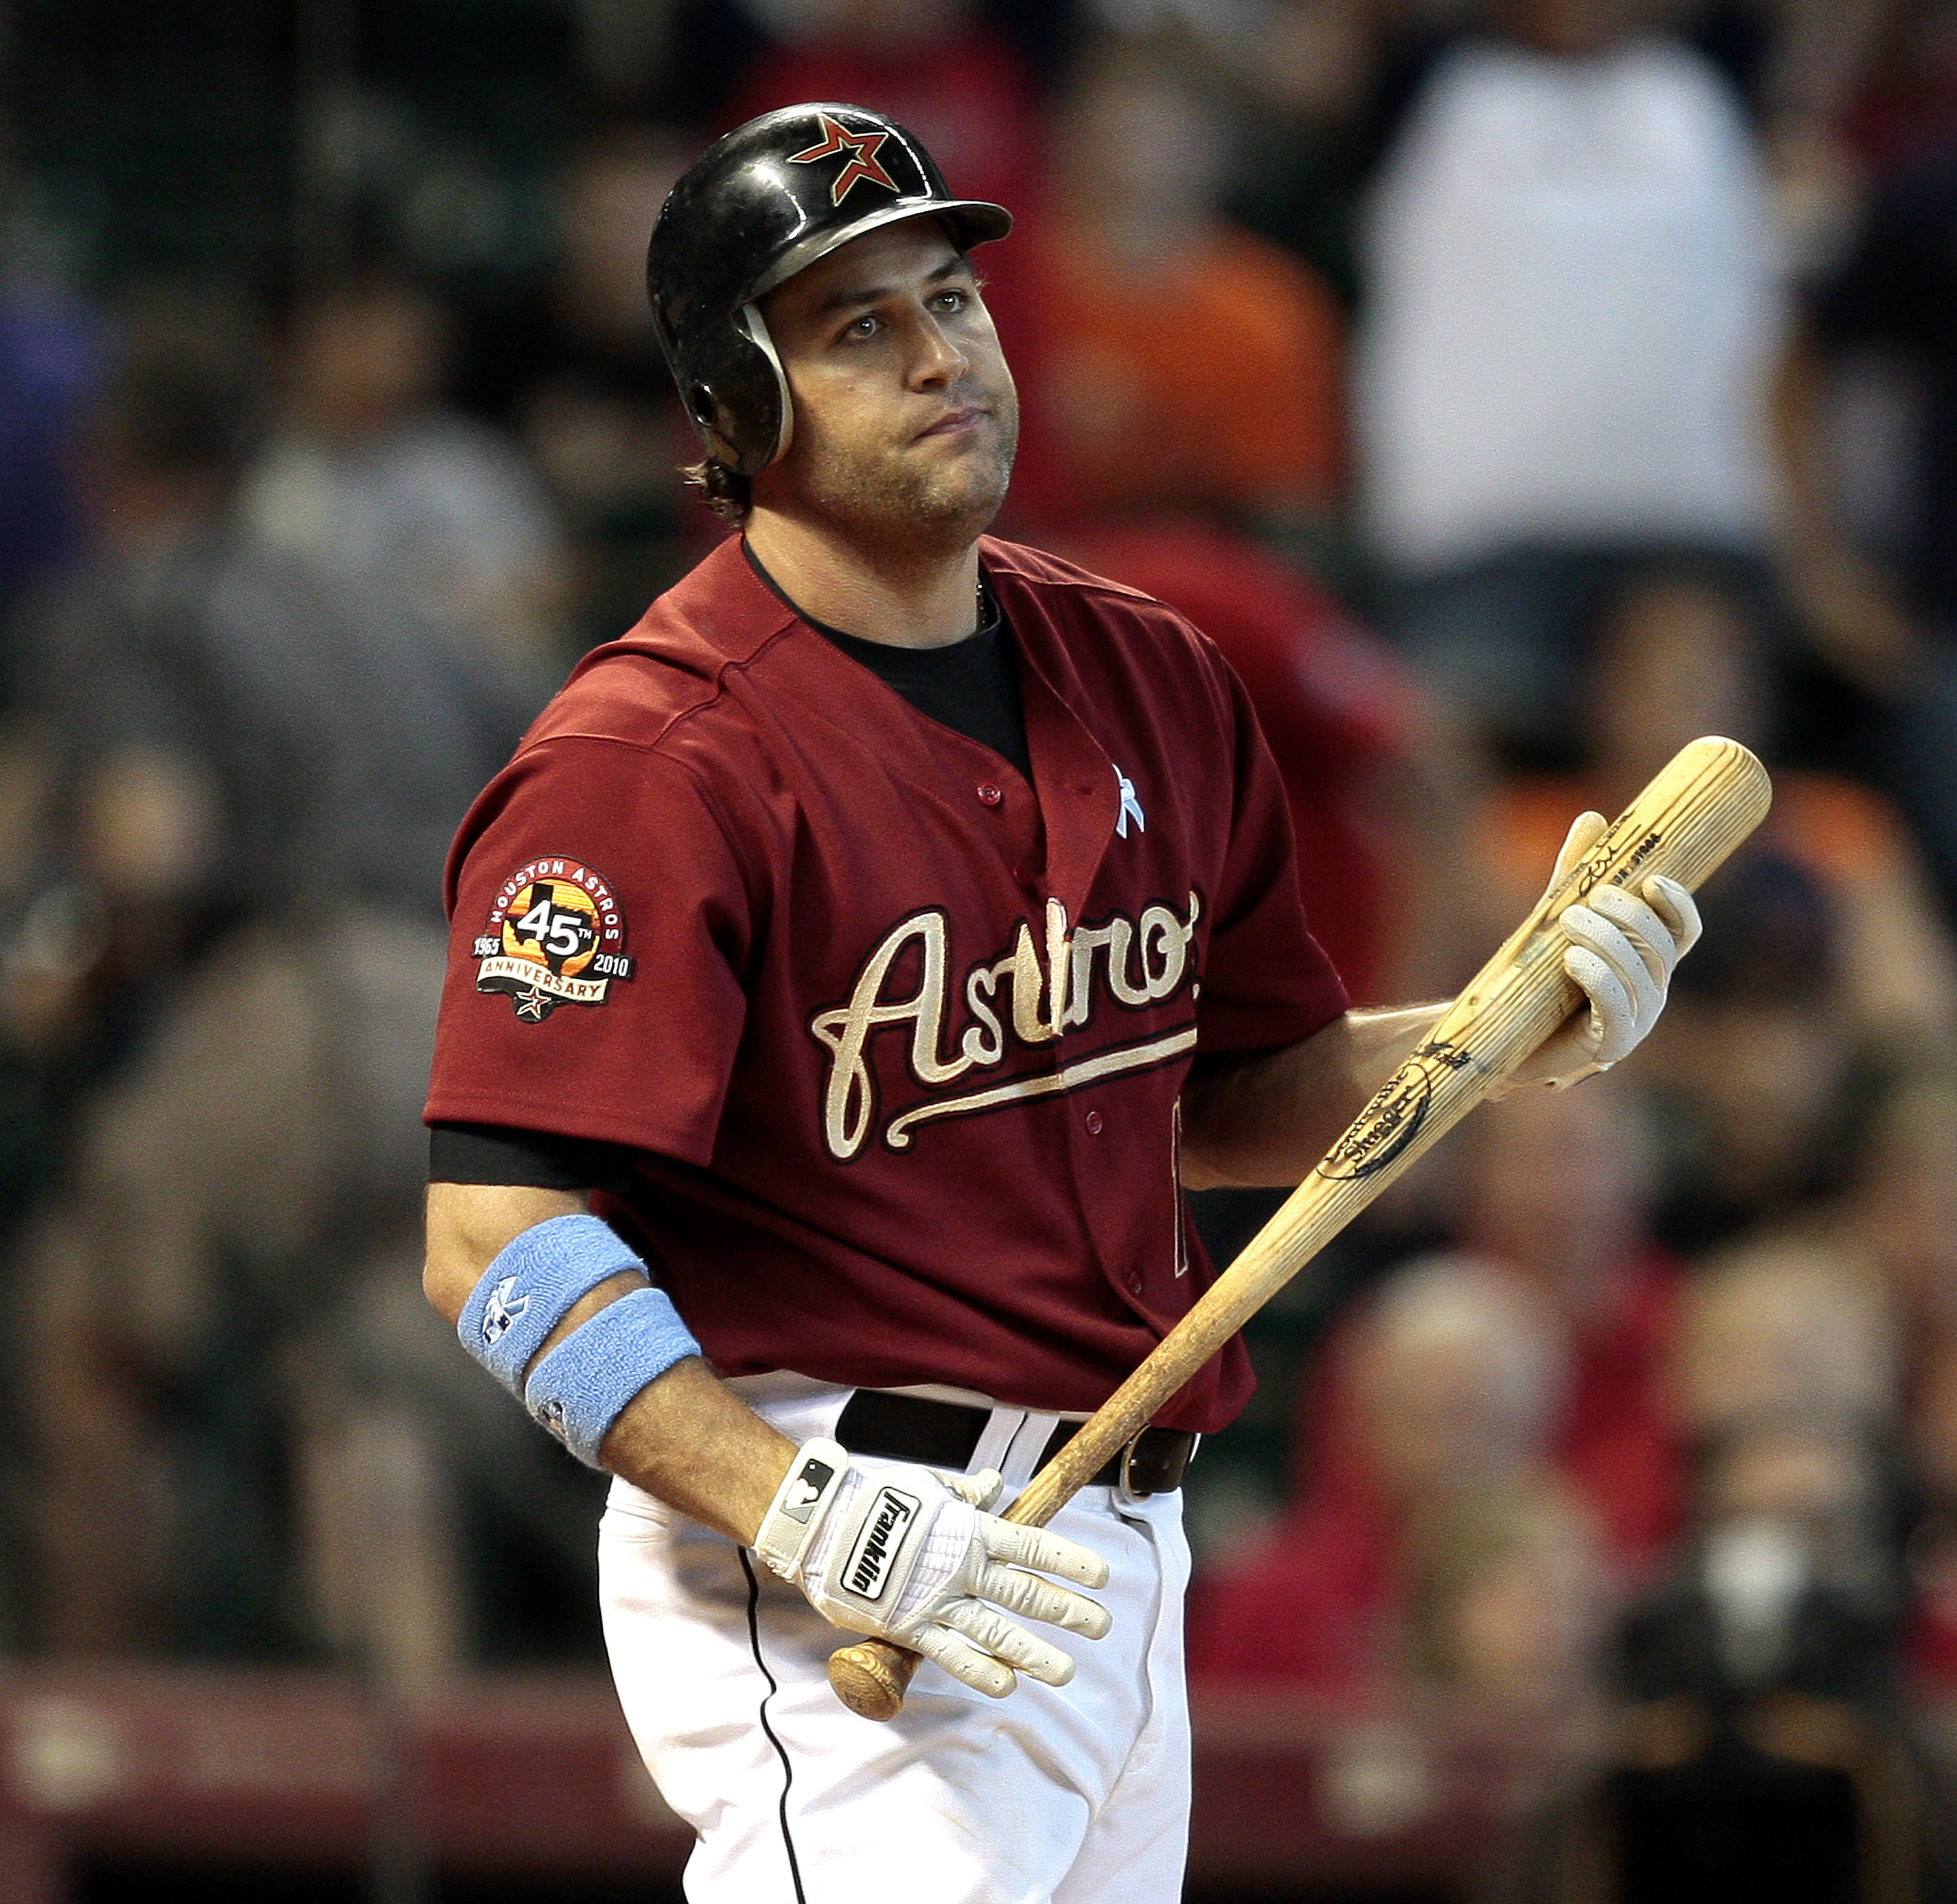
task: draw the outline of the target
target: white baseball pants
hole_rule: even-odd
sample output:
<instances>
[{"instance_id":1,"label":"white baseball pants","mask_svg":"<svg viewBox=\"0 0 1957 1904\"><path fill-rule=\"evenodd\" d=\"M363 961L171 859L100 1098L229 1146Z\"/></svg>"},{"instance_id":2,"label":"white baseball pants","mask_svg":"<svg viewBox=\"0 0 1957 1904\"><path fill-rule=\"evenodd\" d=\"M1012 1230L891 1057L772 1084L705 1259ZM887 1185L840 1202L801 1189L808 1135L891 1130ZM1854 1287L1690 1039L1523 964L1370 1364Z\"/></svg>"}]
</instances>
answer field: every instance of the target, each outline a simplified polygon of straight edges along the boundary
<instances>
[{"instance_id":1,"label":"white baseball pants","mask_svg":"<svg viewBox=\"0 0 1957 1904\"><path fill-rule=\"evenodd\" d=\"M1181 1618L1189 1566L1178 1493L1124 1502L1108 1488L1085 1489L1054 1522L1054 1529L1106 1558L1112 1630L1100 1642L1061 1636L1078 1668L1069 1686L1054 1690L1025 1678L1007 1700L994 1702L926 1662L895 1722L877 1725L843 1708L827 1681L828 1656L849 1640L749 1554L622 1482L616 1482L599 1532L600 1592L608 1646L622 1705L640 1751L665 1800L699 1835L684 1879L690 1904L860 1904L864 1898L901 1897L909 1904L1174 1904L1181 1894L1190 1781ZM850 1391L789 1376L736 1382L751 1405L797 1441L830 1432ZM1000 1409L975 1458L1021 1484L1057 1418Z\"/></svg>"}]
</instances>

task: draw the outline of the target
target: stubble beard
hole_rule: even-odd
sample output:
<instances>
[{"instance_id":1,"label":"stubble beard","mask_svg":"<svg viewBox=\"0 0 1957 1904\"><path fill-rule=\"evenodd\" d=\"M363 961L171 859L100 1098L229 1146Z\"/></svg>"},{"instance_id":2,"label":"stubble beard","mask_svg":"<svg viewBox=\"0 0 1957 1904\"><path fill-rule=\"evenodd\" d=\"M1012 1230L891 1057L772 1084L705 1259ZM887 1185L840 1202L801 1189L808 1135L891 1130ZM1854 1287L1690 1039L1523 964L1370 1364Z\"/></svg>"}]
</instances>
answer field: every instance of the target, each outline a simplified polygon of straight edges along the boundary
<instances>
[{"instance_id":1,"label":"stubble beard","mask_svg":"<svg viewBox=\"0 0 1957 1904\"><path fill-rule=\"evenodd\" d=\"M845 539L857 545L930 558L961 552L991 525L1005 499L1016 448L1019 418L1016 397L1008 391L995 397L989 438L959 454L945 458L887 448L867 453L818 440L811 444L801 487L806 505Z\"/></svg>"}]
</instances>

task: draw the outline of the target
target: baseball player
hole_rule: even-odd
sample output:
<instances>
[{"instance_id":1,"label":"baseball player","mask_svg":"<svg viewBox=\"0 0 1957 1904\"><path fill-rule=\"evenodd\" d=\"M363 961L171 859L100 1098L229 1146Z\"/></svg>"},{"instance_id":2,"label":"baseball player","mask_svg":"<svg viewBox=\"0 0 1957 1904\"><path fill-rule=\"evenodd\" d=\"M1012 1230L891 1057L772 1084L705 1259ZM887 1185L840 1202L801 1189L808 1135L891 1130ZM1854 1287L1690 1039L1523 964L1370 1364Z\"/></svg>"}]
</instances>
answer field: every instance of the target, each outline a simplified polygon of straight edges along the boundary
<instances>
[{"instance_id":1,"label":"baseball player","mask_svg":"<svg viewBox=\"0 0 1957 1904\"><path fill-rule=\"evenodd\" d=\"M984 533L1004 496L1015 442L1015 393L970 256L1011 226L1001 207L951 198L916 139L877 113L831 103L770 112L719 140L674 187L653 232L648 275L660 337L707 452L696 477L740 530L576 673L465 821L451 862L453 947L434 1073L428 1293L473 1354L577 1456L617 1476L599 1536L604 1623L623 1706L660 1790L697 1833L689 1898L821 1904L892 1894L932 1904L1151 1904L1180 1896L1190 1774L1180 1622L1187 1564L1177 1491L1198 1435L1227 1425L1251 1387L1241 1345L1220 1357L1045 1530L1017 1528L994 1513L1145 1355L1210 1279L1184 1214L1185 1186L1295 1181L1434 1019L1435 1007L1352 1014L1300 910L1282 789L1239 684L1203 637L1152 599ZM1615 1061L1647 1031L1697 921L1683 890L1657 884L1567 913L1570 966L1593 1001L1538 1055L1534 1074L1560 1080ZM928 1661L895 1722L869 1724L834 1700L824 1665L846 1633L892 1637Z\"/></svg>"}]
</instances>

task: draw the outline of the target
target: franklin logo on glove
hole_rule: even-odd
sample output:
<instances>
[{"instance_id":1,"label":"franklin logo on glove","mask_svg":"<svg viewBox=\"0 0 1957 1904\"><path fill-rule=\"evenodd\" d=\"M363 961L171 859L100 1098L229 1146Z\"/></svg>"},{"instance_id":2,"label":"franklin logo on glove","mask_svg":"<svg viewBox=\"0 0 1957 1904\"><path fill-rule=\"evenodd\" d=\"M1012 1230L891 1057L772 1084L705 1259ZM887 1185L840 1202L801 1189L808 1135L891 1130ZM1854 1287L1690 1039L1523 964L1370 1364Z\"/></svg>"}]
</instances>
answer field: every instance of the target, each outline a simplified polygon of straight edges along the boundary
<instances>
[{"instance_id":1,"label":"franklin logo on glove","mask_svg":"<svg viewBox=\"0 0 1957 1904\"><path fill-rule=\"evenodd\" d=\"M880 1599L887 1583L891 1556L916 1514L921 1504L917 1498L886 1486L881 1491L851 1558L845 1576L851 1590L872 1600Z\"/></svg>"}]
</instances>

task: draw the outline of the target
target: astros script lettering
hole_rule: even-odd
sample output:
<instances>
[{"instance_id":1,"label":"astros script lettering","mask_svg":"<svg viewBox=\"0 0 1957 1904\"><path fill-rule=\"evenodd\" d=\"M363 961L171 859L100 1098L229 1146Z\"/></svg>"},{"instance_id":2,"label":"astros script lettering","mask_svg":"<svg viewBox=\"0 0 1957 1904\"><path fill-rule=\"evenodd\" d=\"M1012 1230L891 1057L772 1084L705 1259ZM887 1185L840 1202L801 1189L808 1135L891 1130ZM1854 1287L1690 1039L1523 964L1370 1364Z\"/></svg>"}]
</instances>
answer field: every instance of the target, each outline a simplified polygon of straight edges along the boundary
<instances>
[{"instance_id":1,"label":"astros script lettering","mask_svg":"<svg viewBox=\"0 0 1957 1904\"><path fill-rule=\"evenodd\" d=\"M1006 1062L1010 1047L1036 1048L1089 1022L1103 991L1120 1007L1133 1011L1161 1004L1194 979L1189 950L1203 909L1200 894L1190 891L1185 916L1162 903L1148 905L1135 920L1118 912L1098 925L1070 925L1059 901L1047 901L1041 943L1029 920L1021 919L1007 948L968 969L961 989L969 1019L947 1055L944 1034L953 1005L949 928L945 913L934 907L914 913L892 928L864 963L847 1003L817 1012L808 1029L832 1054L823 1099L824 1134L828 1150L840 1162L855 1158L870 1137L877 1113L877 1088L868 1052L873 1036L885 1026L909 1026L909 1069L920 1085L938 1088ZM1158 1062L1193 1046L1193 1025L1137 1044L1111 1048L1081 1061L986 1089L931 1100L893 1118L882 1134L890 1149L905 1150L918 1123L1073 1087L1099 1077ZM894 969L913 943L920 949L918 984L908 997L884 996Z\"/></svg>"}]
</instances>

